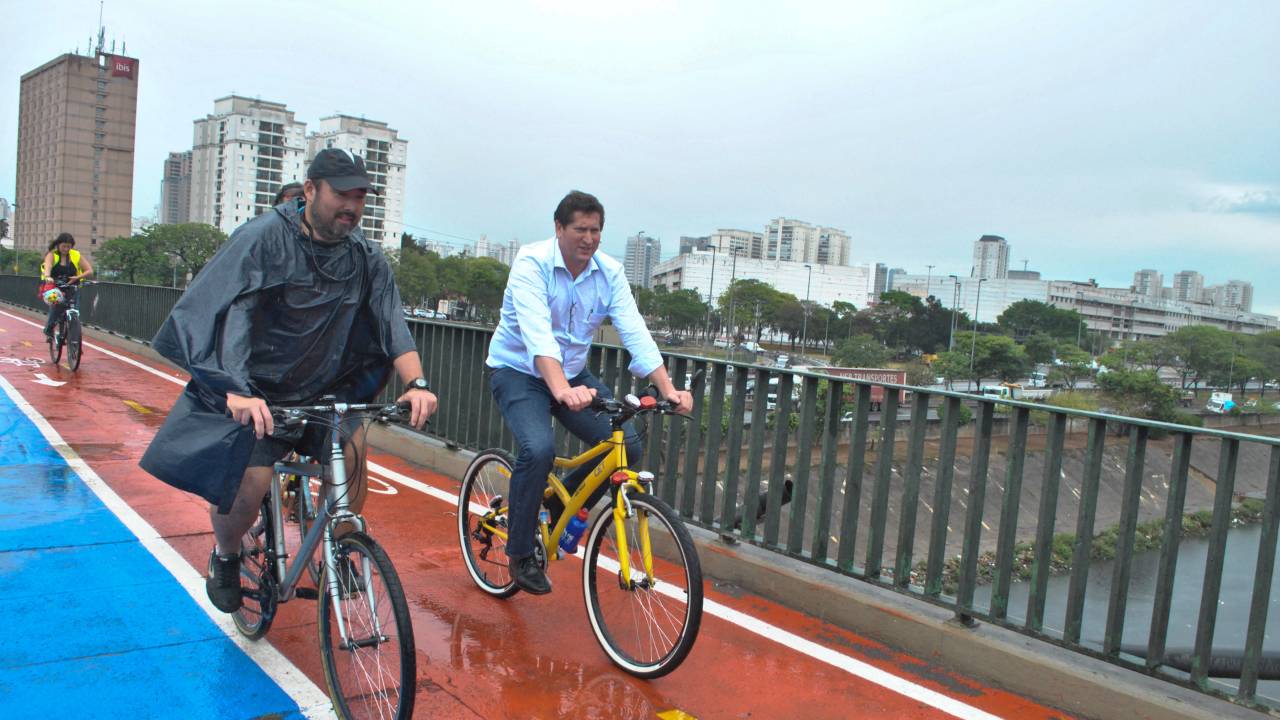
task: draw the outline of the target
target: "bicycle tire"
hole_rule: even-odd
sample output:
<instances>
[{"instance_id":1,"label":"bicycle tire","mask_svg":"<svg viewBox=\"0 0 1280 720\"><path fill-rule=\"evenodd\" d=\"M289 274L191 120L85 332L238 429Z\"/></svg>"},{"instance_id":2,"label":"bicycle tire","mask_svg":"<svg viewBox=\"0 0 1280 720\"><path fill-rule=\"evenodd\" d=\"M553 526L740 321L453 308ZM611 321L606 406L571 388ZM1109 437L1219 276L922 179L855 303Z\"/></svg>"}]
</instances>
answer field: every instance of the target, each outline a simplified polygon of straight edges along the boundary
<instances>
[{"instance_id":1,"label":"bicycle tire","mask_svg":"<svg viewBox=\"0 0 1280 720\"><path fill-rule=\"evenodd\" d=\"M464 474L459 495L458 516L458 530L462 555L469 574L478 587L493 597L507 598L519 591L511 576L505 551L506 541L481 526L487 516L492 523L506 527L506 511L505 500L510 497L510 478L515 463L508 451L492 448L480 452L468 466Z\"/></svg>"},{"instance_id":2,"label":"bicycle tire","mask_svg":"<svg viewBox=\"0 0 1280 720\"><path fill-rule=\"evenodd\" d=\"M411 620L401 583L389 558L379 545L364 533L350 532L335 541L335 565L356 568L348 574L338 573L339 597L322 592L318 604L318 630L325 677L336 714L345 720L360 718L412 718L416 687L416 658ZM342 612L344 626L353 640L354 648L344 648L333 617L336 606ZM322 587L329 585L326 574Z\"/></svg>"},{"instance_id":3,"label":"bicycle tire","mask_svg":"<svg viewBox=\"0 0 1280 720\"><path fill-rule=\"evenodd\" d=\"M276 591L271 565L271 551L274 541L269 502L263 501L257 521L246 533L242 542L240 571L243 602L241 608L233 613L233 621L239 633L252 640L257 640L267 633L273 621L276 607Z\"/></svg>"},{"instance_id":4,"label":"bicycle tire","mask_svg":"<svg viewBox=\"0 0 1280 720\"><path fill-rule=\"evenodd\" d=\"M56 366L59 362L61 358L65 328L64 320L60 320L53 326L53 335L48 339L51 363Z\"/></svg>"},{"instance_id":5,"label":"bicycle tire","mask_svg":"<svg viewBox=\"0 0 1280 720\"><path fill-rule=\"evenodd\" d=\"M701 625L703 597L702 575L697 552L687 528L669 505L651 494L629 493L632 516L624 519L631 570L630 583L624 583L620 576L616 525L612 507L599 514L589 531L583 565L584 598L593 634L613 663L632 676L648 679L660 677L676 669L692 649ZM647 576L641 555L639 525L646 522L653 552L654 577Z\"/></svg>"},{"instance_id":6,"label":"bicycle tire","mask_svg":"<svg viewBox=\"0 0 1280 720\"><path fill-rule=\"evenodd\" d=\"M82 345L81 328L78 316L72 316L67 321L67 334L66 338L67 346L67 361L69 369L74 372L78 370L82 356Z\"/></svg>"}]
</instances>

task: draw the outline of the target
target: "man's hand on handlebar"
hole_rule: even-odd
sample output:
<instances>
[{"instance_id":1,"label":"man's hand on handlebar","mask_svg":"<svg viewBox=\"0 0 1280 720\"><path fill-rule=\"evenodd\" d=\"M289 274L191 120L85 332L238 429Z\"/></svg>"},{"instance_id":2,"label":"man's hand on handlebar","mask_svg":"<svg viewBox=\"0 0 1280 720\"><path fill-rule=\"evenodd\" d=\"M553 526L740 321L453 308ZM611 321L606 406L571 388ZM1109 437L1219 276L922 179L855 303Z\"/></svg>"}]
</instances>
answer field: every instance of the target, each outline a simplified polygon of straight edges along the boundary
<instances>
[{"instance_id":1,"label":"man's hand on handlebar","mask_svg":"<svg viewBox=\"0 0 1280 720\"><path fill-rule=\"evenodd\" d=\"M274 422L270 411L265 400L257 397L248 397L227 392L227 408L233 419L241 425L247 425L252 423L256 438L261 438L274 432Z\"/></svg>"},{"instance_id":2,"label":"man's hand on handlebar","mask_svg":"<svg viewBox=\"0 0 1280 720\"><path fill-rule=\"evenodd\" d=\"M409 422L414 429L421 429L431 415L436 411L438 404L437 396L428 390L414 389L409 389L398 398L396 402L409 403Z\"/></svg>"},{"instance_id":3,"label":"man's hand on handlebar","mask_svg":"<svg viewBox=\"0 0 1280 720\"><path fill-rule=\"evenodd\" d=\"M683 390L675 390L670 394L666 395L664 399L673 405L674 412L686 415L692 411L693 403L693 397L690 392Z\"/></svg>"},{"instance_id":4,"label":"man's hand on handlebar","mask_svg":"<svg viewBox=\"0 0 1280 720\"><path fill-rule=\"evenodd\" d=\"M597 392L594 388L583 386L569 386L555 393L555 400L566 407L570 410L576 412L588 407L596 396Z\"/></svg>"}]
</instances>

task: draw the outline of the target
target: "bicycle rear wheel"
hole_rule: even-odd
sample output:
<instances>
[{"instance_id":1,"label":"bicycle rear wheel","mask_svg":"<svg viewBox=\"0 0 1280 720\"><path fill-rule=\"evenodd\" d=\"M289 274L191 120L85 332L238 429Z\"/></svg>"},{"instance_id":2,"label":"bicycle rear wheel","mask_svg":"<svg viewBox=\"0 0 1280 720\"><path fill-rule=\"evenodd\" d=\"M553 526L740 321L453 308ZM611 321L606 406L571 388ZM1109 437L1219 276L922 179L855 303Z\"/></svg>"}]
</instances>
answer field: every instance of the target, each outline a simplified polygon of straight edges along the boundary
<instances>
[{"instance_id":1,"label":"bicycle rear wheel","mask_svg":"<svg viewBox=\"0 0 1280 720\"><path fill-rule=\"evenodd\" d=\"M488 594L502 598L513 596L518 590L510 574L505 550L506 540L493 532L494 527L506 531L508 526L507 517L511 475L514 463L509 453L500 449L489 449L479 453L465 471L459 495L458 528L462 554L468 571L475 583Z\"/></svg>"},{"instance_id":2,"label":"bicycle rear wheel","mask_svg":"<svg viewBox=\"0 0 1280 720\"><path fill-rule=\"evenodd\" d=\"M60 320L53 326L53 335L48 339L51 363L56 366L61 358L65 333L65 320Z\"/></svg>"},{"instance_id":3,"label":"bicycle rear wheel","mask_svg":"<svg viewBox=\"0 0 1280 720\"><path fill-rule=\"evenodd\" d=\"M269 550L273 545L274 534L270 520L270 506L264 500L257 520L243 538L241 550L241 582L243 598L242 607L233 614L233 620L238 630L249 639L258 640L267 633L273 621L276 605L276 588L271 571Z\"/></svg>"},{"instance_id":4,"label":"bicycle rear wheel","mask_svg":"<svg viewBox=\"0 0 1280 720\"><path fill-rule=\"evenodd\" d=\"M338 569L338 598L322 590L318 606L318 628L325 676L336 713L345 720L357 718L408 718L412 716L416 686L416 657L410 617L400 581L387 555L372 539L360 532L353 532L336 539L335 565ZM347 637L342 637L336 623L335 610L340 614ZM329 585L326 573L321 588Z\"/></svg>"},{"instance_id":5,"label":"bicycle rear wheel","mask_svg":"<svg viewBox=\"0 0 1280 720\"><path fill-rule=\"evenodd\" d=\"M78 316L73 315L67 319L67 334L66 338L67 346L67 357L68 365L71 371L77 371L81 361L82 353L81 328Z\"/></svg>"},{"instance_id":6,"label":"bicycle rear wheel","mask_svg":"<svg viewBox=\"0 0 1280 720\"><path fill-rule=\"evenodd\" d=\"M622 578L619 561L618 527L611 507L599 515L589 532L583 569L584 597L593 633L610 659L623 670L642 679L664 676L679 666L692 648L700 627L703 599L702 575L698 556L687 528L671 508L654 496L637 492L628 495L633 514L622 521L630 566L629 578ZM647 532L652 550L652 574L647 572L641 544L642 532Z\"/></svg>"}]
</instances>

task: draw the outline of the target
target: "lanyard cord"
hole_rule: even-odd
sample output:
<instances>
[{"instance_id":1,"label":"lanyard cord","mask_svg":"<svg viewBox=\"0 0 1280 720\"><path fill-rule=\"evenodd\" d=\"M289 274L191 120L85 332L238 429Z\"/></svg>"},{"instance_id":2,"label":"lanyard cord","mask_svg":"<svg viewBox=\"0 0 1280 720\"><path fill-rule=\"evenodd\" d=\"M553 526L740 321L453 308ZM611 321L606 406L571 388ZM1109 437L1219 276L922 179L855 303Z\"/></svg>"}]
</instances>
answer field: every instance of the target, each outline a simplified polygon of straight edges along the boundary
<instances>
[{"instance_id":1,"label":"lanyard cord","mask_svg":"<svg viewBox=\"0 0 1280 720\"><path fill-rule=\"evenodd\" d=\"M316 233L305 216L305 212L300 213L301 221L308 232L307 236L309 256L316 272L322 277L332 282L343 283L349 281L359 269L359 263L352 259L351 268L345 277L338 278L330 275L321 268L315 254L313 237ZM348 257L354 252L353 242L348 241L347 245Z\"/></svg>"}]
</instances>

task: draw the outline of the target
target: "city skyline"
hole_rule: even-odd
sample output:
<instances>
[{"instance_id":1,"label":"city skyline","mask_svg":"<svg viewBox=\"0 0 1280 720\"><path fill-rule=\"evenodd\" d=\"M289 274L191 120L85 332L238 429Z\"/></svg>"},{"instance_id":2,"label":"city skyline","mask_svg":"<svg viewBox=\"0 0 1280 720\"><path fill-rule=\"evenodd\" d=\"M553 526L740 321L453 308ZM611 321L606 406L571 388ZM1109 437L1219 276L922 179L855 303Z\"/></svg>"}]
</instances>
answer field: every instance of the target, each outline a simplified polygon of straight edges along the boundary
<instances>
[{"instance_id":1,"label":"city skyline","mask_svg":"<svg viewBox=\"0 0 1280 720\"><path fill-rule=\"evenodd\" d=\"M1272 150L1280 97L1264 91L1280 55L1264 30L1280 25L1280 7L1265 2L1169 7L1157 2L1036 7L944 3L847 6L833 3L769 9L717 2L690 9L670 3L609 7L506 3L494 14L461 7L405 8L375 1L342 28L353 44L369 46L368 63L310 68L273 23L244 24L254 5L218 13L145 1L104 9L108 37L128 41L128 55L141 58L133 215L153 215L160 200L160 168L169 152L190 146L191 119L205 115L212 100L231 93L280 101L307 119L342 113L387 121L415 144L406 187L405 230L421 238L470 246L482 235L531 242L551 236L551 208L569 188L598 194L607 209L604 250L621 259L626 239L643 229L672 253L680 236L706 235L718 228L760 229L780 216L843 229L851 239L850 261L967 275L973 239L988 233L1008 239L1010 270L1027 266L1049 278L1095 279L1104 286L1127 286L1138 269L1197 270L1213 285L1237 278L1254 282L1254 311L1280 315L1280 293L1270 252L1280 232L1280 167ZM23 10L24 29L1 60L11 111L0 118L0 196L13 200L19 77L78 44L82 52L97 23L97 4L57 2ZM310 5L285 2L275 7L299 40L337 24Z\"/></svg>"}]
</instances>

